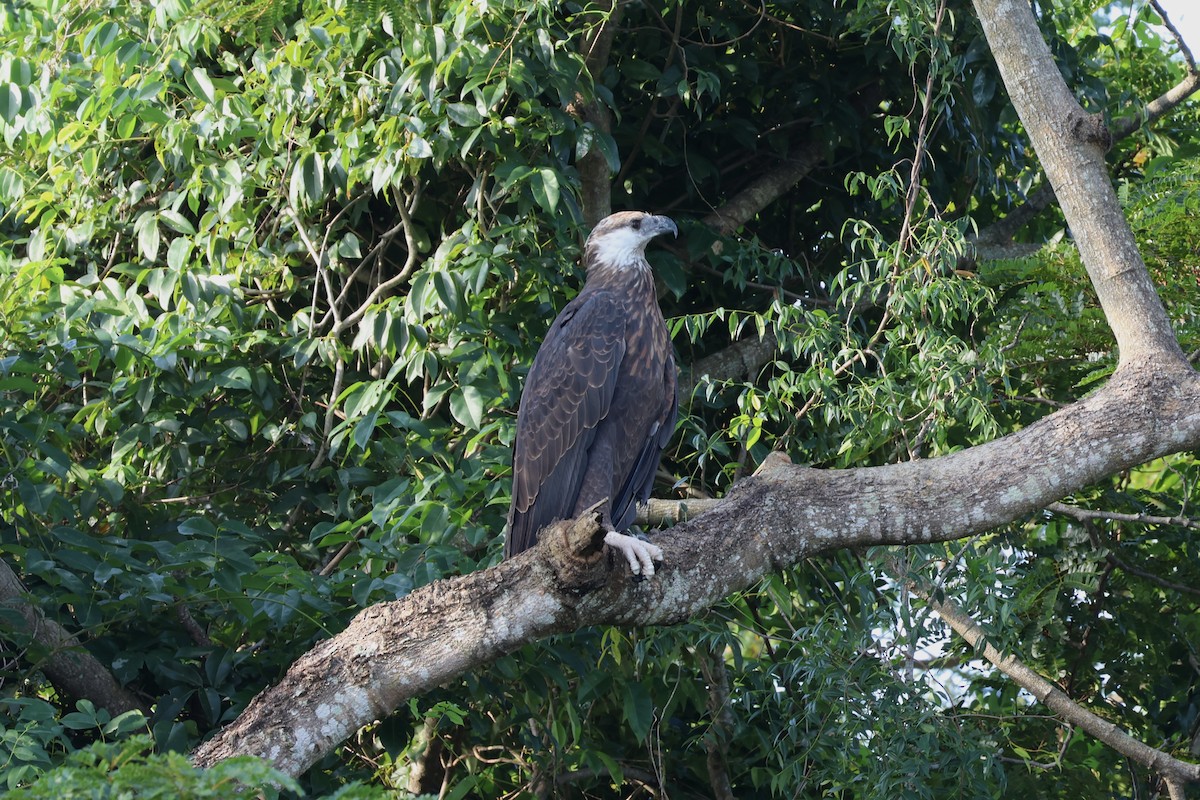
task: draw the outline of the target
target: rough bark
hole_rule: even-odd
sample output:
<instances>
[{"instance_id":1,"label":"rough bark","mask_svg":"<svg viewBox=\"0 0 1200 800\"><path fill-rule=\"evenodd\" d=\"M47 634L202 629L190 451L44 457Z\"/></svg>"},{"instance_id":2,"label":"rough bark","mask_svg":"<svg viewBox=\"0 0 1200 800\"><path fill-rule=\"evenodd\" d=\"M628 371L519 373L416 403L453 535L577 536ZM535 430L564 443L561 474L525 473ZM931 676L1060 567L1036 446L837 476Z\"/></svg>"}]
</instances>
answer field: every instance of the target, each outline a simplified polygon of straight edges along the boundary
<instances>
[{"instance_id":1,"label":"rough bark","mask_svg":"<svg viewBox=\"0 0 1200 800\"><path fill-rule=\"evenodd\" d=\"M1120 348L1120 368L1101 390L1011 435L943 457L888 466L845 470L810 470L777 458L703 514L654 537L666 560L652 580L633 583L624 566L609 559L595 513L546 529L537 547L490 569L423 587L406 598L362 611L346 630L299 658L280 683L259 695L236 721L194 753L195 762L205 766L235 754L251 753L270 758L282 771L297 775L363 725L390 713L403 702L540 637L592 625L666 625L685 621L729 594L815 554L850 547L928 543L969 536L1029 515L1062 497L1120 471L1170 453L1200 447L1200 379L1184 359L1136 249L1104 169L1105 128L1082 111L1061 80L1026 3L1009 0L975 0L1010 94L1057 191Z\"/></svg>"},{"instance_id":2,"label":"rough bark","mask_svg":"<svg viewBox=\"0 0 1200 800\"><path fill-rule=\"evenodd\" d=\"M710 376L716 380L741 380L753 377L755 373L774 357L778 349L777 339L772 331L768 331L762 336L750 336L731 345L696 362L680 376L679 391L681 397L688 398L702 379L706 376Z\"/></svg>"},{"instance_id":3,"label":"rough bark","mask_svg":"<svg viewBox=\"0 0 1200 800\"><path fill-rule=\"evenodd\" d=\"M85 649L76 637L56 622L46 617L41 609L27 600L27 592L17 576L5 561L0 560L0 606L15 610L24 621L24 631L5 630L3 639L11 641L13 635L31 638L35 647L46 653L44 659L35 664L57 691L72 699L86 699L115 716L128 711L138 709L149 715L149 707L117 682L109 670Z\"/></svg>"}]
</instances>

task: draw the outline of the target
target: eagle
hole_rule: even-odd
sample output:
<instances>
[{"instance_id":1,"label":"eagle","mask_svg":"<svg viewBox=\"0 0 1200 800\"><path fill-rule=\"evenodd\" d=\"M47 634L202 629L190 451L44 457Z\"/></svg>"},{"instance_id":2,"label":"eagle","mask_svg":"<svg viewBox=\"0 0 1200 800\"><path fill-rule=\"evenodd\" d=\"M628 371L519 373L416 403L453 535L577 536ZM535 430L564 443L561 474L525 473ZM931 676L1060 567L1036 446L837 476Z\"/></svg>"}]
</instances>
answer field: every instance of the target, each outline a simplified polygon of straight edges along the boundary
<instances>
[{"instance_id":1,"label":"eagle","mask_svg":"<svg viewBox=\"0 0 1200 800\"><path fill-rule=\"evenodd\" d=\"M555 520L574 518L599 502L605 543L623 555L634 575L649 577L663 557L661 548L626 533L633 523L637 502L648 499L664 447L674 432L678 409L676 371L670 339L657 299L654 280L644 252L649 241L663 234L679 235L671 218L634 211L614 213L598 223L587 239L582 257L587 276L583 289L558 315L544 338L528 375L519 408L513 452L513 484L504 557L511 557L535 545L538 531Z\"/></svg>"}]
</instances>

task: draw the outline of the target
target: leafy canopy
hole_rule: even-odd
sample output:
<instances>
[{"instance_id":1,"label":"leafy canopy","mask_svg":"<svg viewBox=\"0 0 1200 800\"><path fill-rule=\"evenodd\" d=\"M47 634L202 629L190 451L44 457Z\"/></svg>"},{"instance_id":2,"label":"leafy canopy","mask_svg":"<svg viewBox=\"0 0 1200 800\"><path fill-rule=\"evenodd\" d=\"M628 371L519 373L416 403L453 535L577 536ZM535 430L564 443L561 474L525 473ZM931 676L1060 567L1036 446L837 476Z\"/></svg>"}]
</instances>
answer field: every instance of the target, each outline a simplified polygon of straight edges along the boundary
<instances>
[{"instance_id":1,"label":"leafy canopy","mask_svg":"<svg viewBox=\"0 0 1200 800\"><path fill-rule=\"evenodd\" d=\"M652 253L681 364L699 364L741 339L772 336L777 356L746 374L694 374L661 492L721 493L775 447L825 468L885 463L960 450L1030 423L1104 379L1114 364L1111 339L1071 248L1065 243L1012 259L968 259L968 236L1004 218L1039 179L967 3L793 1L624 5L608 64L590 74L585 43L610 14L597 5L453 0L401 3L45 2L0 7L0 505L0 551L41 607L154 706L151 718L111 716L58 694L39 670L45 655L29 634L6 633L0 780L33 796L70 796L109 779L144 794L179 785L198 798L232 790L230 780L316 795L389 788L496 797L534 785L584 797L661 780L675 796L711 796L715 752L738 796L991 797L1007 791L1066 797L1141 792L1149 778L1032 707L1012 686L979 669L897 577L928 583L981 616L990 635L1089 704L1118 697L1106 713L1137 736L1184 756L1197 736L1197 542L1180 525L1042 516L966 543L896 552L843 553L773 577L685 626L653 631L590 630L528 647L366 729L297 784L248 761L199 775L178 756L230 720L300 654L370 604L496 561L508 498L508 456L521 380L549 320L579 287L580 159L599 152L613 172L613 204L672 213L686 232L679 248ZM1128 213L1186 348L1199 348L1194 108L1120 143L1112 157ZM1048 4L1042 22L1065 74L1090 106L1123 117L1165 89L1176 73L1145 9L1124 16ZM1160 519L1188 514L1200 478L1194 454L1180 454L1087 490L1072 503ZM727 237L701 221L788 166L809 158L816 166ZM1035 242L1062 231L1051 212L1025 230ZM580 112L592 101L612 110L611 127Z\"/></svg>"}]
</instances>

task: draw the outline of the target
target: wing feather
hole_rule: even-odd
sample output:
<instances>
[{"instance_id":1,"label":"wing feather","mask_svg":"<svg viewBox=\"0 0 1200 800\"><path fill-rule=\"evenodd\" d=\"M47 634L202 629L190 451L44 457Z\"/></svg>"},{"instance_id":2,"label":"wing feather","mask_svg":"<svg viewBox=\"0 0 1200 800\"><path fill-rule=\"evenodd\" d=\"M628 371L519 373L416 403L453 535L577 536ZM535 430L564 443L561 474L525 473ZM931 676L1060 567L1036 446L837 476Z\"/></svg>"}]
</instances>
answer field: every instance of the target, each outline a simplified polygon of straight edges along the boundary
<instances>
[{"instance_id":1,"label":"wing feather","mask_svg":"<svg viewBox=\"0 0 1200 800\"><path fill-rule=\"evenodd\" d=\"M663 361L663 396L658 398L657 411L651 425L646 429L645 414L614 414L614 420L627 419L621 435L627 441L642 441L641 446L622 486L614 498L611 515L615 530L624 531L630 527L636 514L636 503L646 501L651 494L656 473L662 454L674 432L678 414L678 402L674 359L668 349L665 353L652 355L650 359Z\"/></svg>"},{"instance_id":2,"label":"wing feather","mask_svg":"<svg viewBox=\"0 0 1200 800\"><path fill-rule=\"evenodd\" d=\"M567 306L552 325L529 372L519 410L513 461L513 495L505 553L506 558L535 544L537 531L552 521L571 517L587 468L588 453L601 421L609 414L621 364L625 354L625 316L610 296L585 290Z\"/></svg>"}]
</instances>

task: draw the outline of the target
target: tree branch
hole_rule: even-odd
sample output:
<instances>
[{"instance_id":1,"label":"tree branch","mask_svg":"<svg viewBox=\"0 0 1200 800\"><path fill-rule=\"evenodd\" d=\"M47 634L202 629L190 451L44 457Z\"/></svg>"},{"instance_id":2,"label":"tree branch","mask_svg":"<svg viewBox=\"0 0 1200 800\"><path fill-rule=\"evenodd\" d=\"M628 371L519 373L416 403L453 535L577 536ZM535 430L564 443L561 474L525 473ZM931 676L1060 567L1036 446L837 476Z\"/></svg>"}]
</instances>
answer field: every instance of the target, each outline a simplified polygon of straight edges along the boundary
<instances>
[{"instance_id":1,"label":"tree branch","mask_svg":"<svg viewBox=\"0 0 1200 800\"><path fill-rule=\"evenodd\" d=\"M1105 558L1112 565L1127 573L1141 578L1163 588L1185 594L1189 594L1200 597L1200 588L1168 581L1159 574L1133 566L1110 551Z\"/></svg>"},{"instance_id":2,"label":"tree branch","mask_svg":"<svg viewBox=\"0 0 1200 800\"><path fill-rule=\"evenodd\" d=\"M580 177L580 188L585 226L589 229L611 213L611 173L608 162L599 145L593 147L576 162ZM594 9L604 17L582 40L581 47L591 81L597 82L608 62L612 44L623 14L623 5L615 0L602 0ZM612 112L593 94L589 99L578 93L570 109L584 121L593 125L600 135L608 135L612 130Z\"/></svg>"},{"instance_id":3,"label":"tree branch","mask_svg":"<svg viewBox=\"0 0 1200 800\"><path fill-rule=\"evenodd\" d=\"M1166 525L1191 529L1200 530L1200 522L1183 516L1168 517L1144 514L1136 514L1108 511L1098 511L1080 508L1060 503L1054 503L1046 507L1049 511L1084 522L1098 520L1109 520L1151 525Z\"/></svg>"},{"instance_id":4,"label":"tree branch","mask_svg":"<svg viewBox=\"0 0 1200 800\"><path fill-rule=\"evenodd\" d=\"M1012 238L1035 217L1056 200L1054 189L1049 183L1043 182L1027 196L1023 204L1012 210L1004 218L981 230L975 240L976 246L980 248L984 257L1012 257L1012 253L1008 252ZM1149 102L1139 113L1123 117L1115 121L1111 128L1112 140L1116 142L1128 137L1144 126L1152 124L1178 107L1181 103L1200 89L1200 74L1196 70L1194 64L1189 61L1189 69L1184 78L1162 95Z\"/></svg>"},{"instance_id":5,"label":"tree branch","mask_svg":"<svg viewBox=\"0 0 1200 800\"><path fill-rule=\"evenodd\" d=\"M1151 5L1159 16L1176 41L1188 67L1190 73L1196 73L1196 65L1192 54L1179 30L1171 21L1164 8L1158 0L1150 0Z\"/></svg>"},{"instance_id":6,"label":"tree branch","mask_svg":"<svg viewBox=\"0 0 1200 800\"><path fill-rule=\"evenodd\" d=\"M197 764L208 765L237 753L265 756L288 774L299 774L365 723L388 715L403 702L538 638L594 625L662 625L683 622L726 596L814 554L850 547L944 541L981 532L1044 508L1048 503L1121 470L1174 451L1200 446L1200 378L1167 359L1140 369L1121 369L1102 390L1005 438L939 458L852 470L821 470L797 467L778 456L704 514L654 537L667 558L653 580L632 583L623 564L610 560L594 514L546 529L536 547L493 568L424 586L403 599L365 609L344 631L301 657L278 685L259 695L236 721L194 753Z\"/></svg>"},{"instance_id":7,"label":"tree branch","mask_svg":"<svg viewBox=\"0 0 1200 800\"><path fill-rule=\"evenodd\" d=\"M729 742L733 739L734 720L730 704L730 692L728 671L722 652L716 648L708 649L697 649L696 658L707 686L708 692L706 706L711 720L709 730L705 737L706 761L710 784L714 800L732 800L736 797L730 782L727 759Z\"/></svg>"},{"instance_id":8,"label":"tree branch","mask_svg":"<svg viewBox=\"0 0 1200 800\"><path fill-rule=\"evenodd\" d=\"M0 607L15 610L25 622L24 631L6 630L4 638L9 639L14 632L30 636L35 644L47 653L45 659L33 665L42 672L59 693L71 699L86 699L115 716L131 710L139 710L149 717L149 707L116 681L110 671L84 648L77 638L56 622L47 618L41 609L26 600L27 592L16 574L5 561L0 560Z\"/></svg>"},{"instance_id":9,"label":"tree branch","mask_svg":"<svg viewBox=\"0 0 1200 800\"><path fill-rule=\"evenodd\" d=\"M779 346L774 333L768 330L762 337L752 336L744 338L717 352L698 360L681 374L679 382L679 393L684 398L690 397L702 379L708 377L716 381L749 379L753 377L757 371L774 358Z\"/></svg>"},{"instance_id":10,"label":"tree branch","mask_svg":"<svg viewBox=\"0 0 1200 800\"><path fill-rule=\"evenodd\" d=\"M720 235L729 235L735 232L761 211L777 200L809 174L821 161L821 147L815 142L810 141L795 155L755 180L720 208L716 209L701 221Z\"/></svg>"},{"instance_id":11,"label":"tree branch","mask_svg":"<svg viewBox=\"0 0 1200 800\"><path fill-rule=\"evenodd\" d=\"M1066 693L1012 655L1002 653L987 642L983 631L962 609L948 601L926 596L924 600L961 636L981 655L1059 716L1130 759L1160 774L1169 785L1177 785L1200 782L1200 765L1187 763L1129 736L1113 723L1106 720L1073 701ZM1177 796L1172 789L1172 798Z\"/></svg>"}]
</instances>

